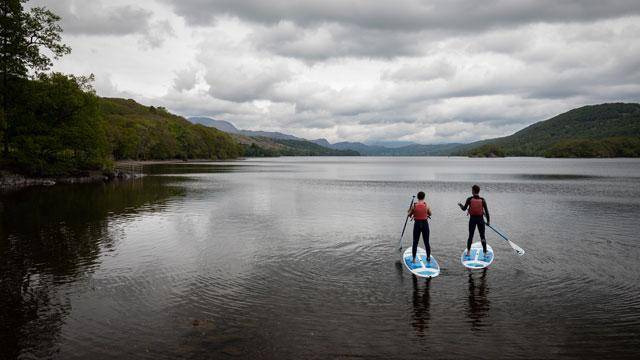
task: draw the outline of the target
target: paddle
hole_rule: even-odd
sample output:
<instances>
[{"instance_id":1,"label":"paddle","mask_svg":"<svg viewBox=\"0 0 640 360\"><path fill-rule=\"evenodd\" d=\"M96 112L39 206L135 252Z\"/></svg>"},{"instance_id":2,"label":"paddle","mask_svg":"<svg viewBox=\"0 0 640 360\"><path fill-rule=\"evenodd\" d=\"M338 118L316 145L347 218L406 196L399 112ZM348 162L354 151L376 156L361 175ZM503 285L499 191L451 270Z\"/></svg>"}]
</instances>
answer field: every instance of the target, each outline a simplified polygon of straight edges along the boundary
<instances>
[{"instance_id":1,"label":"paddle","mask_svg":"<svg viewBox=\"0 0 640 360\"><path fill-rule=\"evenodd\" d=\"M516 251L517 255L521 256L524 255L525 251L520 247L511 241L504 235L499 231L492 226L488 224L485 224L501 237L508 242L509 245Z\"/></svg>"},{"instance_id":2,"label":"paddle","mask_svg":"<svg viewBox=\"0 0 640 360\"><path fill-rule=\"evenodd\" d=\"M403 236L405 232L406 226L409 219L410 215L408 214L405 221L401 235L399 242L399 247L398 251L401 251L402 247L402 242ZM410 209L415 199L415 195L413 195L409 207Z\"/></svg>"}]
</instances>

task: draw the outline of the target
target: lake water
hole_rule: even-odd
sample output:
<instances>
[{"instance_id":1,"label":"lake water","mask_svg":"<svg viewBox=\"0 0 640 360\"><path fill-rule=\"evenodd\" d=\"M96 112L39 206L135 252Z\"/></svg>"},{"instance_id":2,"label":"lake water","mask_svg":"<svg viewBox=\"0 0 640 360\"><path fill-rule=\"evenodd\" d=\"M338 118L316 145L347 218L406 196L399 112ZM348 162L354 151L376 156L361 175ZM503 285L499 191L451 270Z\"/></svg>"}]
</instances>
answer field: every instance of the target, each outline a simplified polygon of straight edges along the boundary
<instances>
[{"instance_id":1,"label":"lake water","mask_svg":"<svg viewBox=\"0 0 640 360\"><path fill-rule=\"evenodd\" d=\"M230 162L148 166L143 179L119 183L31 188L0 195L0 358L116 359L213 358L452 358L638 358L640 350L640 161L627 159L586 160L519 158L493 159L443 158L274 158ZM441 266L441 276L430 280L412 277L401 264L397 246L408 203L415 192L423 189L432 208L431 247ZM455 205L467 197L474 182L481 186L495 224L527 252L522 258L487 228L487 237L497 257L488 270L469 272L458 260L466 242L468 217Z\"/></svg>"}]
</instances>

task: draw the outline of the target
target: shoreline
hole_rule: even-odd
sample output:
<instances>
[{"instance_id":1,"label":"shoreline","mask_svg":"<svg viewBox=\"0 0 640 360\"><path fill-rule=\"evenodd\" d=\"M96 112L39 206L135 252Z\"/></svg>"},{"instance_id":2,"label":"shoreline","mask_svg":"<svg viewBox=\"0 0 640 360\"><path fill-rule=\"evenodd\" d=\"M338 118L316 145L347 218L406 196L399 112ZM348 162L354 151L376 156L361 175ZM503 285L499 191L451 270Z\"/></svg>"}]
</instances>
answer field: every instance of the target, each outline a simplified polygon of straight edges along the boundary
<instances>
[{"instance_id":1,"label":"shoreline","mask_svg":"<svg viewBox=\"0 0 640 360\"><path fill-rule=\"evenodd\" d=\"M121 165L138 165L142 166L146 165L165 164L176 164L195 163L216 162L220 162L235 161L245 159L243 156L238 158L230 159L220 159L216 160L210 159L194 159L182 160L178 159L164 160L119 160L115 162L116 166Z\"/></svg>"},{"instance_id":2,"label":"shoreline","mask_svg":"<svg viewBox=\"0 0 640 360\"><path fill-rule=\"evenodd\" d=\"M35 186L51 186L59 184L84 184L102 182L109 182L119 180L129 180L139 178L143 176L142 174L136 174L116 170L112 172L93 171L89 172L84 176L39 177L29 177L19 174L4 171L0 171L0 192L18 190L28 187Z\"/></svg>"},{"instance_id":3,"label":"shoreline","mask_svg":"<svg viewBox=\"0 0 640 360\"><path fill-rule=\"evenodd\" d=\"M197 159L181 160L177 159L165 160L124 160L116 161L113 170L109 171L87 171L84 175L78 176L42 177L31 177L5 170L0 170L0 191L8 191L17 190L33 186L52 186L58 184L82 184L102 182L109 182L119 180L124 181L143 177L142 167L146 165L165 164L177 164L194 163L215 162L240 160L245 158L240 158L236 159L223 160Z\"/></svg>"}]
</instances>

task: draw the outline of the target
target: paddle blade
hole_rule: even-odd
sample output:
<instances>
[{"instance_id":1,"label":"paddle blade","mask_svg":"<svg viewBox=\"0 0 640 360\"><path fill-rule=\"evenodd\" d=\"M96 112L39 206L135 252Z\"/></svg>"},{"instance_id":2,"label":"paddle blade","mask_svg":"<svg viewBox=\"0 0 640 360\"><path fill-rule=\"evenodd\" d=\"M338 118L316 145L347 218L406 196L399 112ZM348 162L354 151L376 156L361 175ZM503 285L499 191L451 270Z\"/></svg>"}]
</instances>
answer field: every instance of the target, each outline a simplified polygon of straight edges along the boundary
<instances>
[{"instance_id":1,"label":"paddle blade","mask_svg":"<svg viewBox=\"0 0 640 360\"><path fill-rule=\"evenodd\" d=\"M495 232L509 244L516 252L518 256L522 256L526 253L525 252L522 248L517 245L509 240L508 238L499 231L492 226L488 224L486 225Z\"/></svg>"},{"instance_id":2,"label":"paddle blade","mask_svg":"<svg viewBox=\"0 0 640 360\"><path fill-rule=\"evenodd\" d=\"M514 250L517 254L519 256L523 256L525 253L525 251L520 247L514 243L510 241L508 241L509 244Z\"/></svg>"}]
</instances>

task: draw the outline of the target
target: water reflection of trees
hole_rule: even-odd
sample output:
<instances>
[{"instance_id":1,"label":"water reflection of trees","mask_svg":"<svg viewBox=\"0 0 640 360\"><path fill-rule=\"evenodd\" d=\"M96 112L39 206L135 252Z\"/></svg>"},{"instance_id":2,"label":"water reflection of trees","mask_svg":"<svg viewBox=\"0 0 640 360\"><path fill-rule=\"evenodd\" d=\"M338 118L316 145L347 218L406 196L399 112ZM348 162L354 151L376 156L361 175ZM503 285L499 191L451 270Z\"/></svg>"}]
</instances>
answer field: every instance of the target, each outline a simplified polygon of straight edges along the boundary
<instances>
[{"instance_id":1,"label":"water reflection of trees","mask_svg":"<svg viewBox=\"0 0 640 360\"><path fill-rule=\"evenodd\" d=\"M71 309L68 301L59 289L63 284L75 281L82 276L93 271L98 264L101 252L114 246L117 239L109 225L110 219L124 215L132 215L142 210L146 211L162 205L169 198L183 194L184 190L180 187L164 185L169 181L174 182L179 179L149 177L140 180L118 183L59 186L44 188L30 188L0 195L0 358L13 358L28 355L39 358L51 356L64 319Z\"/></svg>"},{"instance_id":2,"label":"water reflection of trees","mask_svg":"<svg viewBox=\"0 0 640 360\"><path fill-rule=\"evenodd\" d=\"M467 315L472 326L475 329L482 327L482 320L489 315L490 303L488 296L489 291L487 287L487 270L483 269L480 273L469 272L468 279L468 300Z\"/></svg>"}]
</instances>

